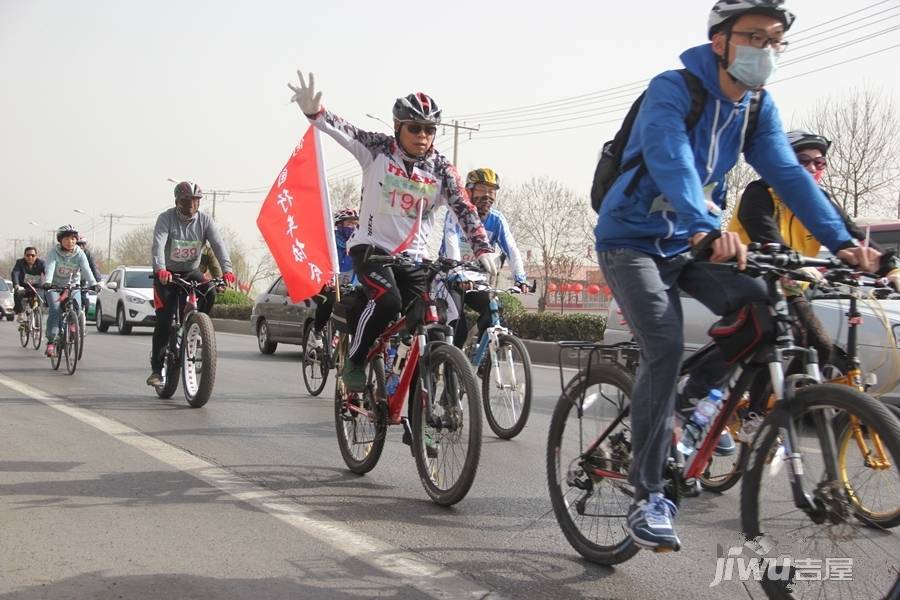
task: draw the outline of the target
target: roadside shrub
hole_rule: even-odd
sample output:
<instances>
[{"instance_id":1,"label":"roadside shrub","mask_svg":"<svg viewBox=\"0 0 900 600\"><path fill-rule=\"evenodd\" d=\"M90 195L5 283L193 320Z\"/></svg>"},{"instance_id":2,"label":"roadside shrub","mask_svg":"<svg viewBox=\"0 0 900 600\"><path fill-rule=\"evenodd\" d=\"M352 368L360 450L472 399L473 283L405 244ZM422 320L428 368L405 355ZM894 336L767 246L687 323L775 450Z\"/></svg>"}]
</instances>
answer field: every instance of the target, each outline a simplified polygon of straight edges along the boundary
<instances>
[{"instance_id":1,"label":"roadside shrub","mask_svg":"<svg viewBox=\"0 0 900 600\"><path fill-rule=\"evenodd\" d=\"M513 317L507 317L506 321L511 329L521 338L543 341L555 342L563 340L597 341L602 339L606 323L605 317L600 315L573 313L568 314L524 312Z\"/></svg>"},{"instance_id":2,"label":"roadside shrub","mask_svg":"<svg viewBox=\"0 0 900 600\"><path fill-rule=\"evenodd\" d=\"M253 300L248 296L236 290L231 289L227 289L217 295L216 301L216 305L246 305L248 306L253 304Z\"/></svg>"},{"instance_id":3,"label":"roadside shrub","mask_svg":"<svg viewBox=\"0 0 900 600\"><path fill-rule=\"evenodd\" d=\"M252 307L252 305L240 304L220 304L217 302L213 307L210 314L212 318L243 320L249 321Z\"/></svg>"}]
</instances>

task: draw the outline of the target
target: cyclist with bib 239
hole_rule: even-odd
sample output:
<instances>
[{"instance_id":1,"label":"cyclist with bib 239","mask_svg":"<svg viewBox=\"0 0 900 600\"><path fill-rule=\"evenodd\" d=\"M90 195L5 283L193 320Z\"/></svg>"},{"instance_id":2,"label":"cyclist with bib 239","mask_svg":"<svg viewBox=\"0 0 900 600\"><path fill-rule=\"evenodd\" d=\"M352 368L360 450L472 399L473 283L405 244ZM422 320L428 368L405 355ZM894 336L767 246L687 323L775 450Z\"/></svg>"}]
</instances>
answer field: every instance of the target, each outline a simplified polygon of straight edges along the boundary
<instances>
[{"instance_id":1,"label":"cyclist with bib 239","mask_svg":"<svg viewBox=\"0 0 900 600\"><path fill-rule=\"evenodd\" d=\"M398 98L393 107L394 135L362 131L321 106L321 92L316 93L312 73L308 85L298 70L299 86L288 84L294 95L292 99L315 127L327 134L355 156L363 170L360 226L349 240L348 246L354 269L369 300L360 318L342 377L348 391L361 393L365 385L364 362L370 346L393 318L402 311L407 315L410 331L423 317L427 275L422 268L399 266L388 267L370 260L372 256L408 255L416 259L427 258L429 237L434 226L436 208L444 203L454 212L485 271L491 274L496 273L496 266L489 256L491 249L477 212L469 201L456 168L433 145L442 111L431 97L421 92Z\"/></svg>"},{"instance_id":2,"label":"cyclist with bib 239","mask_svg":"<svg viewBox=\"0 0 900 600\"><path fill-rule=\"evenodd\" d=\"M667 71L651 79L622 154L622 164L631 166L617 177L604 197L595 231L599 265L640 346L640 359L632 395L631 423L633 460L628 478L636 490L625 524L637 546L656 550L679 549L680 543L672 523L677 508L664 494L663 468L670 451L676 384L683 348L683 316L678 291L684 290L718 315L726 315L749 303L767 300L763 281L690 258L690 248L711 251L711 262L736 261L740 269L746 265L746 249L735 232L720 232L720 210L725 206L724 179L742 151L749 164L762 175L822 242L847 263L868 267L878 252L858 247L829 201L800 164L787 141L775 103L762 88L774 72L779 54L786 48L785 34L796 19L782 0L718 0L711 9L706 29L710 43L688 49L680 56L687 72ZM722 385L729 372L723 356L712 352L712 364L695 373L685 392L700 399L714 386ZM686 122L692 108L691 79L702 88L702 113L689 129ZM758 111L751 124L751 100Z\"/></svg>"},{"instance_id":3,"label":"cyclist with bib 239","mask_svg":"<svg viewBox=\"0 0 900 600\"><path fill-rule=\"evenodd\" d=\"M170 283L174 274L188 281L205 282L206 278L198 269L204 244L209 242L224 271L223 278L229 283L235 283L235 278L228 251L211 217L199 211L199 203L203 196L200 188L192 182L184 181L177 184L174 189L175 207L168 209L159 215L155 224L151 259L154 272L154 306L156 310L151 356L151 374L146 381L149 386L158 386L162 384L161 374L164 358L164 350L167 342L174 313L178 309L180 288ZM198 310L208 314L215 301L215 291L207 285L205 292L198 294Z\"/></svg>"},{"instance_id":4,"label":"cyclist with bib 239","mask_svg":"<svg viewBox=\"0 0 900 600\"><path fill-rule=\"evenodd\" d=\"M525 294L528 290L527 279L520 253L506 218L499 209L493 207L500 186L498 173L488 168L480 168L469 172L466 179L466 188L482 222L492 247L498 246L503 254L508 257L515 284ZM490 295L487 291L465 291L453 288L450 293L458 309L458 317L454 334L454 345L460 348L464 345L468 329L464 306L470 307L479 314L477 341L491 324ZM448 213L445 221L443 242L439 254L455 260L471 261L473 257L471 249L453 215Z\"/></svg>"}]
</instances>

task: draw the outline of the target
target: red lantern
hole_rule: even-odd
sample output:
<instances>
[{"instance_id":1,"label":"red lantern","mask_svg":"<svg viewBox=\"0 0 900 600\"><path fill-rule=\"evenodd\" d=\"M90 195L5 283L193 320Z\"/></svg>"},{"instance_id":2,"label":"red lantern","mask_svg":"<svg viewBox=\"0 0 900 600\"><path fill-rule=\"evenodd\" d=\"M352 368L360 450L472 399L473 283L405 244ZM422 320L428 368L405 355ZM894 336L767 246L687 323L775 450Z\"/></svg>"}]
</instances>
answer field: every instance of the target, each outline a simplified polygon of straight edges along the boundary
<instances>
[{"instance_id":1,"label":"red lantern","mask_svg":"<svg viewBox=\"0 0 900 600\"><path fill-rule=\"evenodd\" d=\"M595 284L590 284L587 288L587 293L590 295L597 295L600 293L601 289L599 285Z\"/></svg>"},{"instance_id":2,"label":"red lantern","mask_svg":"<svg viewBox=\"0 0 900 600\"><path fill-rule=\"evenodd\" d=\"M583 291L583 287L581 283L576 283L571 285L571 291L579 294Z\"/></svg>"},{"instance_id":3,"label":"red lantern","mask_svg":"<svg viewBox=\"0 0 900 600\"><path fill-rule=\"evenodd\" d=\"M560 285L560 291L565 292L569 292L570 288L570 286L568 283L564 283Z\"/></svg>"},{"instance_id":4,"label":"red lantern","mask_svg":"<svg viewBox=\"0 0 900 600\"><path fill-rule=\"evenodd\" d=\"M608 286L604 286L601 290L605 297L611 297L611 290Z\"/></svg>"},{"instance_id":5,"label":"red lantern","mask_svg":"<svg viewBox=\"0 0 900 600\"><path fill-rule=\"evenodd\" d=\"M557 291L558 287L556 283L550 282L547 287L547 291L551 293L555 293Z\"/></svg>"}]
</instances>

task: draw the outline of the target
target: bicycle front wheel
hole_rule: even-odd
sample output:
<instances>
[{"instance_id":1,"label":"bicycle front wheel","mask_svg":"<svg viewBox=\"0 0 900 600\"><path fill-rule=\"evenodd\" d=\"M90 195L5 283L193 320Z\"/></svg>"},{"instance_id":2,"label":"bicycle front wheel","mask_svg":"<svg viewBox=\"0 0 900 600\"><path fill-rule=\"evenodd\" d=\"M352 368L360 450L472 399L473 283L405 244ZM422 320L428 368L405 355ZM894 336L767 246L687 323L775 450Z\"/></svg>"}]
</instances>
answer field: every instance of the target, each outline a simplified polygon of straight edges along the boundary
<instances>
[{"instance_id":1,"label":"bicycle front wheel","mask_svg":"<svg viewBox=\"0 0 900 600\"><path fill-rule=\"evenodd\" d=\"M79 352L80 342L78 330L78 317L74 311L69 311L66 316L62 336L65 355L66 366L68 374L74 374L79 358Z\"/></svg>"},{"instance_id":2,"label":"bicycle front wheel","mask_svg":"<svg viewBox=\"0 0 900 600\"><path fill-rule=\"evenodd\" d=\"M43 331L43 313L39 307L32 311L31 316L31 330L32 346L34 350L40 350Z\"/></svg>"},{"instance_id":3,"label":"bicycle front wheel","mask_svg":"<svg viewBox=\"0 0 900 600\"><path fill-rule=\"evenodd\" d=\"M893 528L900 524L900 475L898 475L898 464L889 457L880 438L870 427L858 422L852 423L849 418L841 418L836 423L839 473L840 479L847 490L848 496L858 511L858 517L865 523L878 528ZM899 415L900 411L894 408L894 414Z\"/></svg>"},{"instance_id":4,"label":"bicycle front wheel","mask_svg":"<svg viewBox=\"0 0 900 600\"><path fill-rule=\"evenodd\" d=\"M482 376L482 395L486 419L491 430L501 439L511 439L520 433L526 424L529 415L532 398L532 368L529 353L521 340L512 335L502 334L498 336L497 364L493 364L492 353L488 353L484 360L484 372Z\"/></svg>"},{"instance_id":5,"label":"bicycle front wheel","mask_svg":"<svg viewBox=\"0 0 900 600\"><path fill-rule=\"evenodd\" d=\"M190 314L184 323L181 353L181 359L182 381L186 400L192 408L200 408L208 402L214 386L216 374L217 356L215 332L210 317L203 313L195 311Z\"/></svg>"},{"instance_id":6,"label":"bicycle front wheel","mask_svg":"<svg viewBox=\"0 0 900 600\"><path fill-rule=\"evenodd\" d=\"M367 368L367 390L361 394L346 392L341 376L346 359L346 353L349 343L347 334L342 334L335 353L336 364L334 411L335 424L339 448L344 462L351 471L358 474L364 474L370 471L377 465L383 450L387 425L387 416L384 404L375 402L374 389L384 389L384 363L380 357L370 362Z\"/></svg>"},{"instance_id":7,"label":"bicycle front wheel","mask_svg":"<svg viewBox=\"0 0 900 600\"><path fill-rule=\"evenodd\" d=\"M301 365L302 377L308 393L313 396L318 396L326 386L329 369L329 362L326 344L330 344L331 340L323 333L316 335L312 321L305 326Z\"/></svg>"},{"instance_id":8,"label":"bicycle front wheel","mask_svg":"<svg viewBox=\"0 0 900 600\"><path fill-rule=\"evenodd\" d=\"M413 452L420 478L427 494L435 503L445 506L453 505L465 497L474 481L480 457L482 424L481 419L481 399L470 364L458 348L443 342L432 342L429 349L430 357L429 369L425 369L423 362L419 363L419 377L429 377L432 398L425 398L419 382L410 392ZM430 402L432 417L428 420L424 402Z\"/></svg>"},{"instance_id":9,"label":"bicycle front wheel","mask_svg":"<svg viewBox=\"0 0 900 600\"><path fill-rule=\"evenodd\" d=\"M630 420L627 415L634 379L632 373L616 365L601 362L591 366L589 372L582 371L570 381L557 403L551 419L546 459L547 477L551 502L555 516L565 537L576 551L588 561L604 565L623 563L633 557L639 549L625 529L628 508L633 501L633 487L626 481L631 462L631 441ZM584 456L602 435L603 439L589 455Z\"/></svg>"},{"instance_id":10,"label":"bicycle front wheel","mask_svg":"<svg viewBox=\"0 0 900 600\"><path fill-rule=\"evenodd\" d=\"M768 568L760 568L762 587L770 598L897 598L900 593L900 571L895 558L900 555L900 536L890 530L870 527L860 520L858 508L840 477L837 445L833 429L835 418L855 418L871 432L879 436L890 459L895 463L900 459L900 423L883 404L860 392L843 385L821 384L799 389L789 407L782 402L766 418L753 441L741 492L741 514L744 536L756 544L756 563L768 561Z\"/></svg>"}]
</instances>

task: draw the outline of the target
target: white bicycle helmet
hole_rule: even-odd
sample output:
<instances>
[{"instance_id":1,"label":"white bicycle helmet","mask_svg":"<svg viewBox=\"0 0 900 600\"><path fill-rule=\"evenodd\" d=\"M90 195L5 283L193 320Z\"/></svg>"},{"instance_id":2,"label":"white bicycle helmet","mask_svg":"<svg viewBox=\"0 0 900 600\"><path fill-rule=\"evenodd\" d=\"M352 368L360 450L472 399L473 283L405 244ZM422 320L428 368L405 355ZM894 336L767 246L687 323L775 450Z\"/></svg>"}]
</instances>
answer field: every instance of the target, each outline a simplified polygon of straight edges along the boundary
<instances>
[{"instance_id":1,"label":"white bicycle helmet","mask_svg":"<svg viewBox=\"0 0 900 600\"><path fill-rule=\"evenodd\" d=\"M795 15L787 8L785 0L718 0L711 10L708 21L708 36L711 40L713 35L735 19L745 14L751 13L756 14L767 14L779 19L784 23L785 31L789 30L795 20Z\"/></svg>"}]
</instances>

